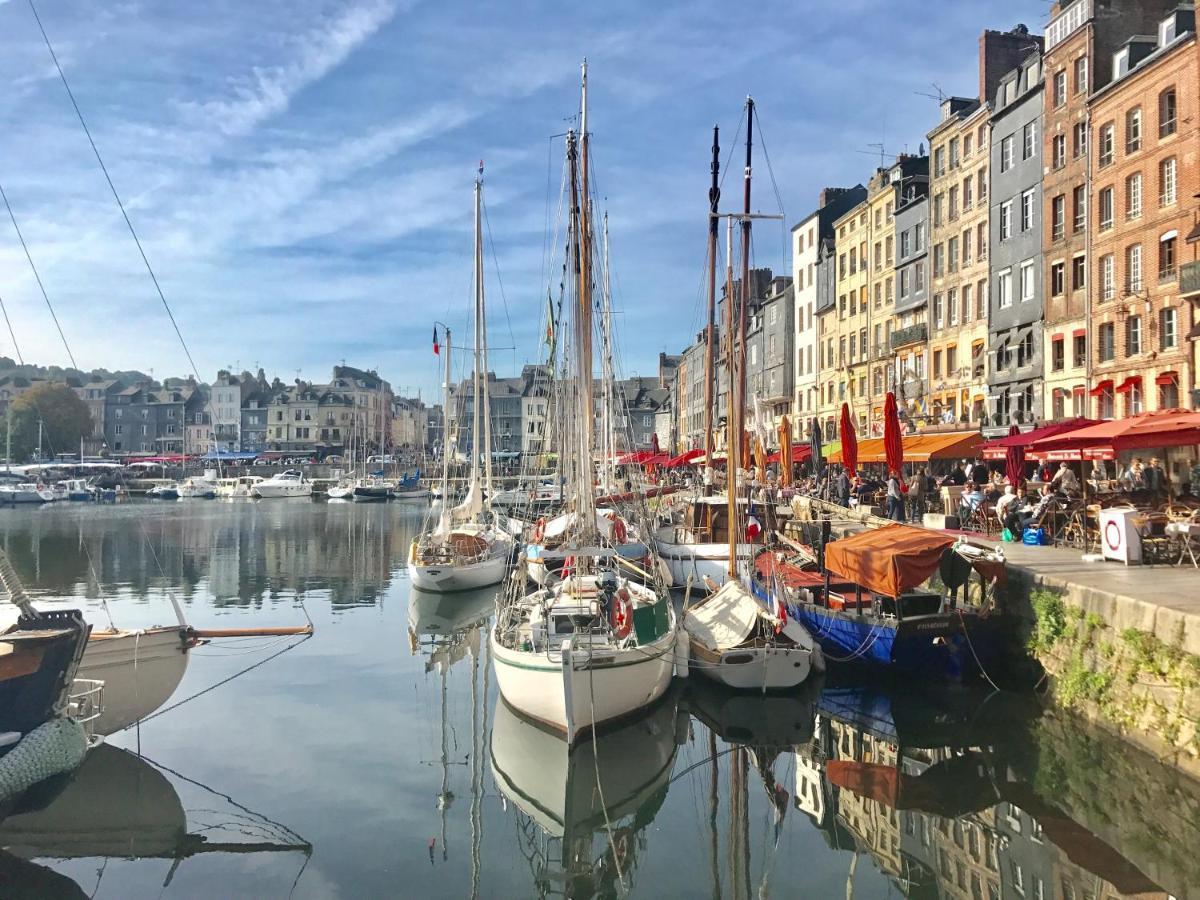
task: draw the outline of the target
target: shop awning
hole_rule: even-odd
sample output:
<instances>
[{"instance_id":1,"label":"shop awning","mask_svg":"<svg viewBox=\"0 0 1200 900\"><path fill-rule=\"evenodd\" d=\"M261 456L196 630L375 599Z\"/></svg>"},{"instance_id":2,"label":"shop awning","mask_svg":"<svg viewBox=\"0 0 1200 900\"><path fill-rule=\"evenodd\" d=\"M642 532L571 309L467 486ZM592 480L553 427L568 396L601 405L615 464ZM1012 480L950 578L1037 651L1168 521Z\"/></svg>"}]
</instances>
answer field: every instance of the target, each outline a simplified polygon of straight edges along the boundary
<instances>
[{"instance_id":1,"label":"shop awning","mask_svg":"<svg viewBox=\"0 0 1200 900\"><path fill-rule=\"evenodd\" d=\"M1089 393L1092 396L1099 396L1111 391L1113 387L1113 381L1110 379L1100 381Z\"/></svg>"},{"instance_id":2,"label":"shop awning","mask_svg":"<svg viewBox=\"0 0 1200 900\"><path fill-rule=\"evenodd\" d=\"M801 463L807 461L811 456L811 446L806 443L804 444L793 444L791 448L791 459L793 463ZM781 451L777 451L767 456L766 461L768 464L777 463L781 460Z\"/></svg>"},{"instance_id":3,"label":"shop awning","mask_svg":"<svg viewBox=\"0 0 1200 900\"><path fill-rule=\"evenodd\" d=\"M907 435L902 437L903 455L906 463L973 456L982 441L982 437L978 431L954 432ZM858 442L858 464L887 462L883 438L873 438ZM838 463L842 462L840 448L829 454L828 461Z\"/></svg>"},{"instance_id":4,"label":"shop awning","mask_svg":"<svg viewBox=\"0 0 1200 900\"><path fill-rule=\"evenodd\" d=\"M672 468L690 464L703 458L705 454L705 450L701 448L689 450L674 457L662 465Z\"/></svg>"},{"instance_id":5,"label":"shop awning","mask_svg":"<svg viewBox=\"0 0 1200 900\"><path fill-rule=\"evenodd\" d=\"M937 570L944 550L955 542L955 538L915 527L897 524L870 530L832 542L826 548L826 566L829 571L874 593L895 597L920 585Z\"/></svg>"},{"instance_id":6,"label":"shop awning","mask_svg":"<svg viewBox=\"0 0 1200 900\"><path fill-rule=\"evenodd\" d=\"M1142 381L1141 376L1129 376L1116 389L1116 393L1126 393L1135 388L1141 389Z\"/></svg>"},{"instance_id":7,"label":"shop awning","mask_svg":"<svg viewBox=\"0 0 1200 900\"><path fill-rule=\"evenodd\" d=\"M1156 385L1164 386L1165 385L1179 385L1179 375L1176 371L1161 372L1155 379Z\"/></svg>"},{"instance_id":8,"label":"shop awning","mask_svg":"<svg viewBox=\"0 0 1200 900\"><path fill-rule=\"evenodd\" d=\"M1084 418L1076 418L1070 420L1046 425L1028 432L988 441L980 448L984 459L1005 459L1008 448L1013 447L1027 448L1036 441L1099 424L1097 421ZM1056 391L1063 390L1056 387Z\"/></svg>"},{"instance_id":9,"label":"shop awning","mask_svg":"<svg viewBox=\"0 0 1200 900\"><path fill-rule=\"evenodd\" d=\"M1108 421L1034 442L1029 448L1035 452L1046 453L1048 458L1062 458L1058 453L1062 451L1078 451L1083 458L1112 458L1101 454L1110 454L1127 450L1164 448L1176 446L1187 446L1200 443L1200 413L1180 409L1141 414L1123 419Z\"/></svg>"},{"instance_id":10,"label":"shop awning","mask_svg":"<svg viewBox=\"0 0 1200 900\"><path fill-rule=\"evenodd\" d=\"M630 453L626 453L616 457L615 465L629 465L642 464L657 454L652 450L642 450Z\"/></svg>"}]
</instances>

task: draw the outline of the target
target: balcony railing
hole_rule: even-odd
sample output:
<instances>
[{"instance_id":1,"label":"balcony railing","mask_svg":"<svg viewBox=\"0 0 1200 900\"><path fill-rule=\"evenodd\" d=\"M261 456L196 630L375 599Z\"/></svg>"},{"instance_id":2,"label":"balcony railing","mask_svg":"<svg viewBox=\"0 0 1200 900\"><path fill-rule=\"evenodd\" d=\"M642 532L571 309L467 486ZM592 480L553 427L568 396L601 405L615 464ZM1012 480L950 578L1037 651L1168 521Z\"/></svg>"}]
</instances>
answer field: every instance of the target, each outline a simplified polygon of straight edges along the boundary
<instances>
[{"instance_id":1,"label":"balcony railing","mask_svg":"<svg viewBox=\"0 0 1200 900\"><path fill-rule=\"evenodd\" d=\"M1200 295L1200 260L1179 266L1179 292L1182 297L1194 297Z\"/></svg>"},{"instance_id":2,"label":"balcony railing","mask_svg":"<svg viewBox=\"0 0 1200 900\"><path fill-rule=\"evenodd\" d=\"M919 323L893 331L891 335L890 344L892 350L918 343L925 342L928 338L928 327L926 323Z\"/></svg>"}]
</instances>

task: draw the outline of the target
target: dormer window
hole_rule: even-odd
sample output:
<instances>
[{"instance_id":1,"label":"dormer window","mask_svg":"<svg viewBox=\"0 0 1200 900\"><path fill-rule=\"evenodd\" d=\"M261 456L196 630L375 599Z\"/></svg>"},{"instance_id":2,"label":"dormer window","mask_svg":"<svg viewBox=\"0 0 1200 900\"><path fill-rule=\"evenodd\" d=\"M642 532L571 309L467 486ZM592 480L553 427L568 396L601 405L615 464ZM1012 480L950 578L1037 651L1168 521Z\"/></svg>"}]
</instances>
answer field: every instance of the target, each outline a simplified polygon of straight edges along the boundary
<instances>
[{"instance_id":1,"label":"dormer window","mask_svg":"<svg viewBox=\"0 0 1200 900\"><path fill-rule=\"evenodd\" d=\"M1113 57L1113 81L1120 79L1129 69L1130 47L1125 47L1115 53Z\"/></svg>"},{"instance_id":2,"label":"dormer window","mask_svg":"<svg viewBox=\"0 0 1200 900\"><path fill-rule=\"evenodd\" d=\"M1159 46L1163 47L1174 41L1178 34L1177 21L1177 17L1173 14L1161 22L1159 29Z\"/></svg>"}]
</instances>

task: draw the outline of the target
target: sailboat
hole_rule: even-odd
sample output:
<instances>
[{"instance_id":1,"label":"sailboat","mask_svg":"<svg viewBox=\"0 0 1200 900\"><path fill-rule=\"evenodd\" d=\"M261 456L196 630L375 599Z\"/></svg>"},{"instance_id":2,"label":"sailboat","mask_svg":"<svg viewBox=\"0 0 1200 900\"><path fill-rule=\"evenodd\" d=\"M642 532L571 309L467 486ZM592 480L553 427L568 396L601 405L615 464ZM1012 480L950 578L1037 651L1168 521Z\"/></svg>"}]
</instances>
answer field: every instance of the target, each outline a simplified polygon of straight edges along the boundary
<instances>
[{"instance_id":1,"label":"sailboat","mask_svg":"<svg viewBox=\"0 0 1200 900\"><path fill-rule=\"evenodd\" d=\"M747 100L747 123L745 211L742 217L742 286L741 306L736 325L732 292L727 295L725 307L726 358L728 377L726 428L727 462L730 478L725 500L726 563L725 582L715 592L684 611L683 625L688 635L691 654L699 672L732 688L766 690L792 688L804 681L814 669L822 672L825 663L820 649L806 629L793 618L789 618L782 603L770 607L758 599L747 582L750 572L743 572L738 562L750 561L739 545L750 518L741 516L735 474L740 470L744 411L745 371L745 317L749 291L750 216L749 210L753 100Z\"/></svg>"},{"instance_id":2,"label":"sailboat","mask_svg":"<svg viewBox=\"0 0 1200 900\"><path fill-rule=\"evenodd\" d=\"M559 457L569 496L565 535L555 550L542 550L542 557L561 559L563 569L531 593L525 593L527 560L523 557L500 605L490 639L499 688L505 700L518 712L566 735L569 744L581 734L649 706L666 691L674 672L678 632L673 604L655 564L643 570L620 557L613 539L604 539L598 526L594 477L594 424L592 379L593 296L590 193L588 189L587 64L582 69L581 129L568 131L566 145L570 195L569 262L574 299L569 398L576 406L566 424L569 432Z\"/></svg>"},{"instance_id":3,"label":"sailboat","mask_svg":"<svg viewBox=\"0 0 1200 900\"><path fill-rule=\"evenodd\" d=\"M482 163L475 183L474 238L474 278L475 288L474 323L473 430L471 478L464 501L452 508L449 503L449 446L444 446L441 499L433 527L415 539L411 546L408 567L410 578L414 585L425 590L448 592L474 589L496 584L503 580L514 545L512 534L500 527L500 521L493 511L491 415L487 384L487 340L483 272L482 214ZM445 410L450 410L451 348L450 330L446 328L445 369Z\"/></svg>"}]
</instances>

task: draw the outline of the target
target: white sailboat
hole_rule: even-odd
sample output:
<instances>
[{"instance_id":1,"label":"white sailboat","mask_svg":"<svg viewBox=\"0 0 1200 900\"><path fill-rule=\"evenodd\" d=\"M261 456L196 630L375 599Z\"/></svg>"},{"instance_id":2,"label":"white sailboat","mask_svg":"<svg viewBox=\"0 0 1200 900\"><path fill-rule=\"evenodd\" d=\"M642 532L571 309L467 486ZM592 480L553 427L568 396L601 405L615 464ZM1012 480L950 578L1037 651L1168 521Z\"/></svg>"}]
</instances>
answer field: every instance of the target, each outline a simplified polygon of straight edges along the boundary
<instances>
[{"instance_id":1,"label":"white sailboat","mask_svg":"<svg viewBox=\"0 0 1200 900\"><path fill-rule=\"evenodd\" d=\"M424 590L445 592L470 590L497 584L503 580L514 546L512 534L502 526L490 503L493 496L491 416L487 383L487 337L483 282L482 205L482 165L475 184L475 226L474 271L475 293L474 323L473 432L471 477L465 498L456 506L450 507L449 472L450 450L448 443L443 448L443 471L441 497L433 527L415 539L410 548L408 571L414 585ZM451 334L446 328L445 409L450 410Z\"/></svg>"},{"instance_id":2,"label":"white sailboat","mask_svg":"<svg viewBox=\"0 0 1200 900\"><path fill-rule=\"evenodd\" d=\"M741 542L748 519L741 516L736 478L741 466L742 435L744 428L745 368L745 311L749 294L751 136L753 132L753 100L747 100L747 122L745 211L742 217L742 259L741 312L736 328L732 288L725 304L726 359L728 370L726 437L729 483L725 498L724 527L726 542L724 584L713 594L683 612L683 626L688 635L691 654L699 673L734 688L765 690L792 688L804 681L813 670L824 670L824 660L820 648L801 623L789 620L782 606L770 608L756 596L750 585L750 559ZM710 525L714 520L711 505L707 511Z\"/></svg>"},{"instance_id":3,"label":"white sailboat","mask_svg":"<svg viewBox=\"0 0 1200 900\"><path fill-rule=\"evenodd\" d=\"M677 636L676 618L670 598L655 565L644 571L620 559L612 539L604 539L597 525L594 474L594 427L592 377L592 300L593 292L585 63L583 67L581 133L568 132L570 233L569 250L574 295L571 384L574 407L560 458L569 492L567 531L555 551L542 551L542 558L559 557L565 565L546 585L526 595L523 559L500 607L490 639L499 688L505 700L518 712L565 734L569 744L580 734L645 708L664 694L674 673ZM641 572L640 581L630 576L635 570Z\"/></svg>"}]
</instances>

